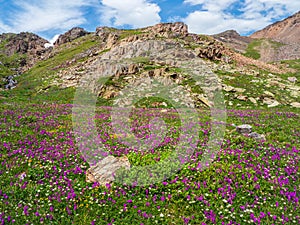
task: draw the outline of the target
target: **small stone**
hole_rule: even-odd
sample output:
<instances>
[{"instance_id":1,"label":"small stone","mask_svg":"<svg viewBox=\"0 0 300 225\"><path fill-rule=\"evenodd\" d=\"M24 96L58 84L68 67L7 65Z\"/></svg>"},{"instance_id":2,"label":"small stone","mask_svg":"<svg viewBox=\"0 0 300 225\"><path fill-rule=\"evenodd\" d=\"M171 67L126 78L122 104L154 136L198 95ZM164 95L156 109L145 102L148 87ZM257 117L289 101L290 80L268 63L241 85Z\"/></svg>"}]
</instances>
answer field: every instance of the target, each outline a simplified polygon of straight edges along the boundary
<instances>
[{"instance_id":1,"label":"small stone","mask_svg":"<svg viewBox=\"0 0 300 225\"><path fill-rule=\"evenodd\" d=\"M237 97L238 100L245 101L247 100L247 96L245 96L241 95Z\"/></svg>"},{"instance_id":2,"label":"small stone","mask_svg":"<svg viewBox=\"0 0 300 225\"><path fill-rule=\"evenodd\" d=\"M264 91L264 93L265 95L270 97L274 97L274 94L268 91Z\"/></svg>"},{"instance_id":3,"label":"small stone","mask_svg":"<svg viewBox=\"0 0 300 225\"><path fill-rule=\"evenodd\" d=\"M129 64L128 70L128 74L133 74L138 72L139 70L138 66L135 64L131 64L130 66Z\"/></svg>"},{"instance_id":4,"label":"small stone","mask_svg":"<svg viewBox=\"0 0 300 225\"><path fill-rule=\"evenodd\" d=\"M268 108L275 107L279 105L280 105L280 103L276 101L275 100L272 104L268 105Z\"/></svg>"},{"instance_id":5,"label":"small stone","mask_svg":"<svg viewBox=\"0 0 300 225\"><path fill-rule=\"evenodd\" d=\"M241 93L245 92L246 90L247 89L239 88L234 88L235 91Z\"/></svg>"},{"instance_id":6,"label":"small stone","mask_svg":"<svg viewBox=\"0 0 300 225\"><path fill-rule=\"evenodd\" d=\"M295 83L297 80L297 78L295 77L288 77L287 79L291 82Z\"/></svg>"},{"instance_id":7,"label":"small stone","mask_svg":"<svg viewBox=\"0 0 300 225\"><path fill-rule=\"evenodd\" d=\"M226 85L223 85L223 90L227 92L230 92L234 90L234 87Z\"/></svg>"},{"instance_id":8,"label":"small stone","mask_svg":"<svg viewBox=\"0 0 300 225\"><path fill-rule=\"evenodd\" d=\"M291 91L291 95L290 93L291 97L298 98L300 95L299 91Z\"/></svg>"},{"instance_id":9,"label":"small stone","mask_svg":"<svg viewBox=\"0 0 300 225\"><path fill-rule=\"evenodd\" d=\"M206 106L211 107L211 105L208 99L203 96L203 94L200 94L198 97L199 100L206 105Z\"/></svg>"},{"instance_id":10,"label":"small stone","mask_svg":"<svg viewBox=\"0 0 300 225\"><path fill-rule=\"evenodd\" d=\"M239 133L244 134L250 134L252 131L252 126L247 124L242 124L244 125L240 125L236 127L236 131Z\"/></svg>"},{"instance_id":11,"label":"small stone","mask_svg":"<svg viewBox=\"0 0 300 225\"><path fill-rule=\"evenodd\" d=\"M254 103L252 104L257 104L257 102L255 98L251 97L249 97L250 102Z\"/></svg>"},{"instance_id":12,"label":"small stone","mask_svg":"<svg viewBox=\"0 0 300 225\"><path fill-rule=\"evenodd\" d=\"M292 107L299 108L300 108L300 103L298 102L293 102L290 104Z\"/></svg>"},{"instance_id":13,"label":"small stone","mask_svg":"<svg viewBox=\"0 0 300 225\"><path fill-rule=\"evenodd\" d=\"M162 106L167 107L168 106L166 102L162 102L161 105Z\"/></svg>"},{"instance_id":14,"label":"small stone","mask_svg":"<svg viewBox=\"0 0 300 225\"><path fill-rule=\"evenodd\" d=\"M258 141L262 141L261 140L265 141L266 140L265 135L256 133L257 132L253 132L249 134L249 137L253 138Z\"/></svg>"},{"instance_id":15,"label":"small stone","mask_svg":"<svg viewBox=\"0 0 300 225\"><path fill-rule=\"evenodd\" d=\"M273 99L268 98L264 98L263 101L263 103L268 105L268 107L274 107L279 105L281 104L277 101Z\"/></svg>"}]
</instances>

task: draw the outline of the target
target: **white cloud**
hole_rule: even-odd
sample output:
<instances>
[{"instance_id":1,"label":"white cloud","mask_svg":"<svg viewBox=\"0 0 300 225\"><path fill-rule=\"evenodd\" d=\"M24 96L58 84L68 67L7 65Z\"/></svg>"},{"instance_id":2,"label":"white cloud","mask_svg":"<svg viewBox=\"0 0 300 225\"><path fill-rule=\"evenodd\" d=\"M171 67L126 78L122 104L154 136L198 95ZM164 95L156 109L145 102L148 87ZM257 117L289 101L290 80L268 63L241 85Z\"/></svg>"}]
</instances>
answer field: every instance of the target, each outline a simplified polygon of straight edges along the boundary
<instances>
[{"instance_id":1,"label":"white cloud","mask_svg":"<svg viewBox=\"0 0 300 225\"><path fill-rule=\"evenodd\" d=\"M183 21L189 26L189 32L195 33L208 34L214 34L222 32L226 30L234 29L241 33L246 33L250 31L256 30L266 26L271 23L263 17L262 18L253 20L254 19L247 19L235 18L222 13L218 14L213 12L205 11L196 11L189 14Z\"/></svg>"},{"instance_id":2,"label":"white cloud","mask_svg":"<svg viewBox=\"0 0 300 225\"><path fill-rule=\"evenodd\" d=\"M0 21L0 33L6 33L10 31L10 27L4 23Z\"/></svg>"},{"instance_id":3,"label":"white cloud","mask_svg":"<svg viewBox=\"0 0 300 225\"><path fill-rule=\"evenodd\" d=\"M219 11L225 9L233 3L237 1L235 0L221 0L217 1L205 0L186 0L183 2L188 4L195 5L202 5L202 6L204 10L213 11Z\"/></svg>"},{"instance_id":4,"label":"white cloud","mask_svg":"<svg viewBox=\"0 0 300 225\"><path fill-rule=\"evenodd\" d=\"M161 9L158 4L153 3L155 0L50 0L12 0L6 3L8 10L4 7L0 9L0 33L7 32L12 32L17 33L23 31L28 31L36 33L46 32L52 36L51 32L63 32L76 26L91 25L105 25L118 27L128 25L135 28L153 25L162 21L159 14ZM184 4L191 5L198 10L189 13L184 19L178 16L184 14L178 8L178 14L168 15L171 21L176 21L180 20L188 24L190 32L196 33L211 34L218 33L230 29L235 29L242 34L262 28L276 20L284 18L294 13L300 9L300 0L246 0L242 1L238 0L183 0ZM172 1L168 0L171 8ZM94 14L96 10L100 14ZM87 18L93 19L87 22ZM87 14L87 12L92 12L92 14ZM161 2L156 0L155 2Z\"/></svg>"},{"instance_id":5,"label":"white cloud","mask_svg":"<svg viewBox=\"0 0 300 225\"><path fill-rule=\"evenodd\" d=\"M213 34L219 33L229 29L234 29L241 33L248 33L252 31L260 29L272 23L276 20L281 19L296 12L300 7L300 1L288 0L283 1L281 0L246 0L242 3L238 0L221 0L217 1L207 0L185 0L184 3L196 6L199 5L199 9L191 13L185 18L182 19L189 27L189 31L194 33ZM239 8L234 9L239 11L239 15L234 11L228 9L239 6Z\"/></svg>"},{"instance_id":6,"label":"white cloud","mask_svg":"<svg viewBox=\"0 0 300 225\"><path fill-rule=\"evenodd\" d=\"M61 34L55 34L57 35L53 36L54 37L50 39L48 44L47 42L45 45L46 48L49 47L53 46L55 41L57 40L60 35Z\"/></svg>"},{"instance_id":7,"label":"white cloud","mask_svg":"<svg viewBox=\"0 0 300 225\"><path fill-rule=\"evenodd\" d=\"M3 28L12 32L19 32L24 31L37 32L41 32L53 29L60 30L69 29L70 27L77 26L86 22L82 8L82 7L89 6L98 1L94 0L31 0L14 0L13 3L15 7L14 12L10 12L10 17L6 20L10 23ZM0 28L2 27L0 22Z\"/></svg>"},{"instance_id":8,"label":"white cloud","mask_svg":"<svg viewBox=\"0 0 300 225\"><path fill-rule=\"evenodd\" d=\"M115 26L130 25L134 28L142 27L156 24L156 23L160 22L160 15L159 17L160 8L157 4L151 3L146 0L102 0L103 7L101 9L101 14L102 23L109 26Z\"/></svg>"},{"instance_id":9,"label":"white cloud","mask_svg":"<svg viewBox=\"0 0 300 225\"><path fill-rule=\"evenodd\" d=\"M160 8L157 4L151 3L147 0L65 0L12 0L10 8L11 12L6 11L6 16L0 15L0 33L7 32L11 32L18 33L22 31L27 31L37 33L53 31L58 32L64 32L68 29L86 24L93 24L97 22L103 25L118 26L129 25L135 28L156 24L161 21L159 16ZM92 12L100 12L100 15L92 14L94 21L87 21L88 15L84 12Z\"/></svg>"}]
</instances>

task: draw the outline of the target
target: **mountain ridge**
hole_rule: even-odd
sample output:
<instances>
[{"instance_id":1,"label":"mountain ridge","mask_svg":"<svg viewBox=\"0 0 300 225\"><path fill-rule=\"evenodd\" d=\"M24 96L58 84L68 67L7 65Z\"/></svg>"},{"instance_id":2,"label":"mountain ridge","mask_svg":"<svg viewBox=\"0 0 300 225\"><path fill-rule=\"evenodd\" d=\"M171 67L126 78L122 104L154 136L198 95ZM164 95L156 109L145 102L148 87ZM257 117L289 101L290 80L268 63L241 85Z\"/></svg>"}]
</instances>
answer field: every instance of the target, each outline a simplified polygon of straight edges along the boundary
<instances>
[{"instance_id":1,"label":"mountain ridge","mask_svg":"<svg viewBox=\"0 0 300 225\"><path fill-rule=\"evenodd\" d=\"M275 22L260 30L255 32L249 37L253 38L269 38L282 43L287 44L291 44L300 43L300 11L288 17L283 20Z\"/></svg>"}]
</instances>

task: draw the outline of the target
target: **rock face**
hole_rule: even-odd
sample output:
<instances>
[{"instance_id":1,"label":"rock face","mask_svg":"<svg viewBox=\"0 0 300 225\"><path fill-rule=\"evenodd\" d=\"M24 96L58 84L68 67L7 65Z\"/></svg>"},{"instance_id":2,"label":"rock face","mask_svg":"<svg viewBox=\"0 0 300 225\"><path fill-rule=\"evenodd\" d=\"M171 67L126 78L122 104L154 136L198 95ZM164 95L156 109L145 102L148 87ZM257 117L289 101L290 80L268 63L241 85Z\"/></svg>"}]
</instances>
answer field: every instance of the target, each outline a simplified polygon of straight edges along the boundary
<instances>
[{"instance_id":1,"label":"rock face","mask_svg":"<svg viewBox=\"0 0 300 225\"><path fill-rule=\"evenodd\" d=\"M220 45L217 45L213 44L208 46L204 48L197 48L196 51L197 55L202 58L206 58L212 60L221 60L221 58L223 54L224 46Z\"/></svg>"},{"instance_id":2,"label":"rock face","mask_svg":"<svg viewBox=\"0 0 300 225\"><path fill-rule=\"evenodd\" d=\"M153 96L156 89L163 96L168 96L182 106L192 106L199 107L203 105L212 106L212 94L216 90L220 90L222 86L217 83L216 78L211 72L210 74L206 64L203 60L199 58L193 50L184 48L179 44L171 40L167 41L151 40L152 41L137 42L115 47L99 56L90 66L90 72L85 72L90 76L85 76L83 82L80 82L84 88L90 89L98 96L108 99L115 97L114 104L124 107L131 105L134 100ZM207 95L202 95L199 91L196 93L191 93L191 86L185 90L183 79L187 80L189 75L185 75L180 72L176 72L173 67L185 68L187 62L192 67L191 73L202 75L199 81L203 91ZM150 66L154 69L144 69L145 64L128 60L131 58L137 60L141 59L145 51L148 55ZM109 85L105 85L97 81L106 74L113 75ZM126 59L121 65L115 62ZM62 78L66 76L70 77L66 73ZM76 80L78 78L71 78Z\"/></svg>"},{"instance_id":3,"label":"rock face","mask_svg":"<svg viewBox=\"0 0 300 225\"><path fill-rule=\"evenodd\" d=\"M54 46L58 46L68 42L70 42L78 38L86 35L90 33L86 31L82 28L76 27L59 36L57 40L54 42Z\"/></svg>"},{"instance_id":4,"label":"rock face","mask_svg":"<svg viewBox=\"0 0 300 225\"><path fill-rule=\"evenodd\" d=\"M114 181L114 173L123 166L126 169L130 169L130 164L127 157L115 158L117 157L111 156L107 156L107 157L98 162L95 166L90 167L86 172L86 181L89 182L99 182L100 185L105 185L106 183L110 183Z\"/></svg>"},{"instance_id":5,"label":"rock face","mask_svg":"<svg viewBox=\"0 0 300 225\"><path fill-rule=\"evenodd\" d=\"M140 35L129 34L128 37L124 38L123 43L133 42L138 40L142 40L151 39L158 37L171 38L180 37L184 37L188 35L188 29L187 25L181 22L177 22L173 23L160 23L153 26L151 26L144 28L138 29L137 32ZM121 36L122 34L122 30L118 30L114 28L106 27L97 27L96 30L95 35L101 37L102 41L106 43L105 49L106 48L110 48L116 44L118 40ZM130 30L128 31L130 34ZM132 31L134 32L134 30L131 30Z\"/></svg>"},{"instance_id":6,"label":"rock face","mask_svg":"<svg viewBox=\"0 0 300 225\"><path fill-rule=\"evenodd\" d=\"M116 45L117 40L118 40L120 35L120 31L112 28L106 27L97 27L96 30L95 35L101 37L101 41L105 43L105 47L103 48L107 49L111 48L115 43Z\"/></svg>"}]
</instances>

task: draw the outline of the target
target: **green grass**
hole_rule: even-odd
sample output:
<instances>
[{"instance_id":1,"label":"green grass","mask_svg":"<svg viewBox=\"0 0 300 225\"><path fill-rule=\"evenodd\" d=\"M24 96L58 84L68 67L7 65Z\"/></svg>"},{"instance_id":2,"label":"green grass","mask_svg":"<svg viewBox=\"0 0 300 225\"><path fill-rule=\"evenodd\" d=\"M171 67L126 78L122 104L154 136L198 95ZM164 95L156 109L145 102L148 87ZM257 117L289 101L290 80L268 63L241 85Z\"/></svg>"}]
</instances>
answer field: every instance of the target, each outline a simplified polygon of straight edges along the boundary
<instances>
[{"instance_id":1,"label":"green grass","mask_svg":"<svg viewBox=\"0 0 300 225\"><path fill-rule=\"evenodd\" d=\"M13 68L15 69L19 68L21 62L25 60L26 60L26 55L15 53L14 55L8 56L4 54L0 54L0 62L2 62L2 64L0 66L0 78L2 81L2 78L7 76L12 75L16 73L17 72L13 70Z\"/></svg>"},{"instance_id":2,"label":"green grass","mask_svg":"<svg viewBox=\"0 0 300 225\"><path fill-rule=\"evenodd\" d=\"M17 35L15 34L3 34L2 38L4 39L0 40L0 63L1 61L0 68L0 85L2 85L2 78L6 77L7 76L12 75L16 73L14 70L11 69L16 68L18 68L23 60L26 60L26 55L15 53L9 56L5 54L5 45L9 43L9 39Z\"/></svg>"},{"instance_id":3,"label":"green grass","mask_svg":"<svg viewBox=\"0 0 300 225\"><path fill-rule=\"evenodd\" d=\"M285 60L280 62L281 64L285 64L288 65L289 68L292 68L298 70L296 71L300 71L300 59L295 59L297 60Z\"/></svg>"},{"instance_id":4,"label":"green grass","mask_svg":"<svg viewBox=\"0 0 300 225\"><path fill-rule=\"evenodd\" d=\"M244 54L246 56L250 58L257 59L261 58L260 57L260 54L258 50L255 49L260 46L261 46L262 42L262 40L258 39L257 40L253 40L252 42L248 44L246 51Z\"/></svg>"},{"instance_id":5,"label":"green grass","mask_svg":"<svg viewBox=\"0 0 300 225\"><path fill-rule=\"evenodd\" d=\"M266 97L264 93L266 90L274 94L273 99L283 104L275 108L282 110L286 110L289 108L288 103L291 100L297 102L300 100L295 98L290 95L290 90L282 88L277 85L269 85L267 80L271 78L269 71L259 70L259 74L255 76L237 72L232 73L220 70L214 72L222 79L222 83L237 88L242 88L246 90L241 93L236 92L232 91L231 92L227 92L223 90L223 94L226 101L229 102L229 101L233 103L233 106L227 105L227 108L235 108L238 103L240 107L245 108L253 108L266 109L267 105L263 103L263 98ZM299 75L290 73L284 74L273 74L274 79L283 79L279 82L285 85L292 85L287 79L288 77L293 76L299 77ZM249 97L257 98L259 98L256 105L250 102ZM237 99L239 95L248 97L246 101ZM255 80L260 82L251 82ZM295 85L299 84L298 80Z\"/></svg>"},{"instance_id":6,"label":"green grass","mask_svg":"<svg viewBox=\"0 0 300 225\"><path fill-rule=\"evenodd\" d=\"M119 40L125 39L126 38L130 36L137 35L139 35L144 33L146 33L141 30L135 29L132 30L122 30L120 36L119 35Z\"/></svg>"},{"instance_id":7,"label":"green grass","mask_svg":"<svg viewBox=\"0 0 300 225\"><path fill-rule=\"evenodd\" d=\"M162 98L153 96L154 97L145 97L141 99L134 104L136 108L172 108L172 103L169 102ZM164 103L162 102L166 103L167 106L164 106L159 103Z\"/></svg>"},{"instance_id":8,"label":"green grass","mask_svg":"<svg viewBox=\"0 0 300 225\"><path fill-rule=\"evenodd\" d=\"M150 60L150 58L149 57L145 57L139 56L140 57L135 57L130 59L130 61L131 61L137 64L141 63L142 64L149 64Z\"/></svg>"}]
</instances>

